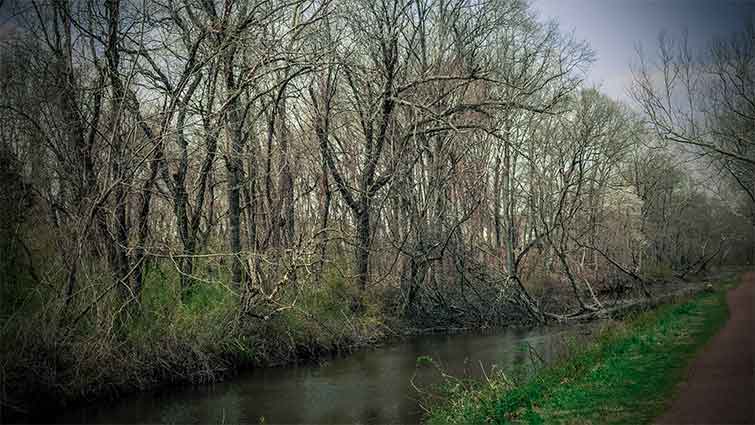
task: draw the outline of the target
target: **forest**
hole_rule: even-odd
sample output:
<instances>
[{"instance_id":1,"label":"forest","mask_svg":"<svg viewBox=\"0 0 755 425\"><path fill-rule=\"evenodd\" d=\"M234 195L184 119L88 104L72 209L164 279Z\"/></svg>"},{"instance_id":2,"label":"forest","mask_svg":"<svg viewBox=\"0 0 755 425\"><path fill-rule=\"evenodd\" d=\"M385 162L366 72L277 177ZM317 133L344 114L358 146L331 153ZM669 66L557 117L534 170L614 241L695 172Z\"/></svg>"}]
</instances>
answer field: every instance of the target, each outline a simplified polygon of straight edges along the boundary
<instances>
[{"instance_id":1,"label":"forest","mask_svg":"<svg viewBox=\"0 0 755 425\"><path fill-rule=\"evenodd\" d=\"M0 332L3 408L22 409L32 393L60 401L147 388L163 382L212 382L243 366L266 366L369 346L412 332L562 321L603 310L611 299L662 294L669 285L725 266L755 264L755 27L712 41L704 51L691 50L683 35L668 35L639 55L632 69L631 102L618 101L585 82L595 55L588 44L543 19L523 0L0 0L1 15L13 17L0 27Z\"/></svg>"}]
</instances>

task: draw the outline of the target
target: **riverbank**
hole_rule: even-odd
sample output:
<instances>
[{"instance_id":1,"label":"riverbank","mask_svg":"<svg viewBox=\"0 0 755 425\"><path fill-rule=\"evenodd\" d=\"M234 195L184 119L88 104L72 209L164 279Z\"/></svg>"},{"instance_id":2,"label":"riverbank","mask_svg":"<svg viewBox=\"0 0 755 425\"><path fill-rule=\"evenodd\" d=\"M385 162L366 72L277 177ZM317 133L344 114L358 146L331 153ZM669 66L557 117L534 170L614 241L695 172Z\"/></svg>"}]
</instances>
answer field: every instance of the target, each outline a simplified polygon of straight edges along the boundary
<instances>
[{"instance_id":1,"label":"riverbank","mask_svg":"<svg viewBox=\"0 0 755 425\"><path fill-rule=\"evenodd\" d=\"M104 400L116 399L128 394L175 385L200 385L222 381L248 369L315 361L335 355L375 346L397 337L396 324L383 314L378 297L369 299L360 313L342 307L350 293L331 286L312 288L298 300L280 299L277 304L267 306L267 315L243 313L242 299L219 286L197 282L186 295L175 279L157 274L163 285L146 285L139 309L122 312L127 318L111 313L119 311L107 297L92 305L91 312L73 325L61 322L62 313L54 309L39 308L34 297L27 297L23 308L0 324L0 422L31 421L41 405L47 410L57 410ZM70 310L87 311L88 306L83 302ZM85 293L76 300L90 300L96 298Z\"/></svg>"},{"instance_id":2,"label":"riverbank","mask_svg":"<svg viewBox=\"0 0 755 425\"><path fill-rule=\"evenodd\" d=\"M16 348L4 351L2 389L6 402L1 413L5 420L24 420L39 404L54 409L89 403L95 400L118 398L126 394L175 384L204 384L224 380L246 369L313 361L361 349L367 349L423 333L386 315L377 298L365 306L367 310L358 314L340 307L345 304L336 288L322 287L302 298L294 309L284 310L268 318L240 316L237 301L213 287L198 284L181 303L169 303L177 296L153 285L145 293L142 314L129 322L129 327L111 329L118 324L109 317L81 323L75 334L64 338L55 335L56 323L39 317L25 322L12 333L6 332L4 346ZM634 302L620 302L607 310L613 314L637 307ZM666 289L673 293L690 290L669 284ZM659 296L656 301L641 301L651 305L668 300L667 296ZM463 329L432 330L445 333L463 332ZM37 326L46 322L50 326Z\"/></svg>"},{"instance_id":3,"label":"riverbank","mask_svg":"<svg viewBox=\"0 0 755 425\"><path fill-rule=\"evenodd\" d=\"M619 423L626 424L647 423L661 413L690 360L727 320L726 289L735 284L730 280L717 283L714 291L706 291L688 300L660 307L656 310L639 314L624 322L615 322L602 331L599 337L586 347L573 347L565 358L542 370L533 378L517 382L501 373L491 377L485 382L448 386L444 390L444 401L435 405L428 414L427 424L505 423Z\"/></svg>"}]
</instances>

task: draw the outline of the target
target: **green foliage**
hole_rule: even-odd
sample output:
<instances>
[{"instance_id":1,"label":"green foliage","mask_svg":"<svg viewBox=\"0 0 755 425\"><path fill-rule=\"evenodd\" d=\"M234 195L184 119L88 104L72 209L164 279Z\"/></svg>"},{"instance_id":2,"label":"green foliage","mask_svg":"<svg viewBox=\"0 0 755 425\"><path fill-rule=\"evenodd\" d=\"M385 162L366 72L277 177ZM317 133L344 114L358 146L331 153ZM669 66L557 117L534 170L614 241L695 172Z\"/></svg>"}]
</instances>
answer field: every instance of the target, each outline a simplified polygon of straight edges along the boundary
<instances>
[{"instance_id":1,"label":"green foliage","mask_svg":"<svg viewBox=\"0 0 755 425\"><path fill-rule=\"evenodd\" d=\"M59 288L21 283L30 278L23 274L11 284L2 286L3 309L10 312L0 328L0 345L11 348L0 352L0 364L6 385L13 390L15 404L41 397L64 402L91 396L105 396L115 392L139 390L170 381L211 382L240 367L276 364L317 357L323 354L369 344L384 337L383 303L379 292L361 293L333 267L327 267L319 285L303 280L281 287L272 301L265 295L246 293L251 303L242 309L238 294L227 286L222 268L212 270L209 262L197 261L194 275L198 277L186 288L181 287L180 276L174 264L153 262L146 267L139 304L125 305L122 294L115 290L106 268L93 263L80 274L88 278L79 282L77 294L67 308L63 307ZM356 299L361 309L353 309Z\"/></svg>"},{"instance_id":2,"label":"green foliage","mask_svg":"<svg viewBox=\"0 0 755 425\"><path fill-rule=\"evenodd\" d=\"M383 337L384 320L379 294L371 292L363 296L349 281L331 268L326 268L320 284L299 283L296 287L286 288L277 304L280 308L265 322L264 337L267 341L264 349L272 356L279 357L275 353L288 353L297 357L316 356L321 352L337 351L367 344ZM362 306L359 310L352 308L358 299Z\"/></svg>"},{"instance_id":3,"label":"green foliage","mask_svg":"<svg viewBox=\"0 0 755 425\"><path fill-rule=\"evenodd\" d=\"M181 289L178 272L173 267L152 267L146 275L138 313L128 325L127 332L129 341L147 353L150 347L164 345L164 349L169 352L173 346L191 347L194 352L215 353L231 351L245 357L249 357L248 341L232 331L231 323L238 308L237 296L218 283L200 280L194 281L189 288Z\"/></svg>"},{"instance_id":4,"label":"green foliage","mask_svg":"<svg viewBox=\"0 0 755 425\"><path fill-rule=\"evenodd\" d=\"M434 365L434 361L431 356L423 355L422 356L418 356L416 360L416 365L419 366L417 367L422 366Z\"/></svg>"},{"instance_id":5,"label":"green foliage","mask_svg":"<svg viewBox=\"0 0 755 425\"><path fill-rule=\"evenodd\" d=\"M702 294L688 302L663 307L656 311L642 314L627 323L606 329L596 341L558 363L547 368L523 384L515 385L499 376L486 383L471 387L457 387L450 392L446 404L434 407L428 418L429 424L532 423L607 423L632 424L648 422L660 412L689 360L726 320L727 310L724 292Z\"/></svg>"}]
</instances>

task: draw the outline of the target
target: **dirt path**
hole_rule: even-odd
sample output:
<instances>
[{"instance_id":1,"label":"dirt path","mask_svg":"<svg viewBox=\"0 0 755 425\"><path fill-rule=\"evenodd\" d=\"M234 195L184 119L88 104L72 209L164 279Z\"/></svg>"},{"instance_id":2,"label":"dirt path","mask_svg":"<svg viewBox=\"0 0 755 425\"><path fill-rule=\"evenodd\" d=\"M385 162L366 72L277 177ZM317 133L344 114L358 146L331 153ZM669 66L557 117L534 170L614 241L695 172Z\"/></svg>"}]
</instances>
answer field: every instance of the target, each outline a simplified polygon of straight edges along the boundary
<instances>
[{"instance_id":1,"label":"dirt path","mask_svg":"<svg viewBox=\"0 0 755 425\"><path fill-rule=\"evenodd\" d=\"M755 349L753 306L755 287L755 273L747 273L743 279L743 283L726 295L730 311L730 318L724 326L692 363L687 373L686 381L679 386L677 396L666 413L656 420L658 424L755 424L755 393L753 353Z\"/></svg>"}]
</instances>

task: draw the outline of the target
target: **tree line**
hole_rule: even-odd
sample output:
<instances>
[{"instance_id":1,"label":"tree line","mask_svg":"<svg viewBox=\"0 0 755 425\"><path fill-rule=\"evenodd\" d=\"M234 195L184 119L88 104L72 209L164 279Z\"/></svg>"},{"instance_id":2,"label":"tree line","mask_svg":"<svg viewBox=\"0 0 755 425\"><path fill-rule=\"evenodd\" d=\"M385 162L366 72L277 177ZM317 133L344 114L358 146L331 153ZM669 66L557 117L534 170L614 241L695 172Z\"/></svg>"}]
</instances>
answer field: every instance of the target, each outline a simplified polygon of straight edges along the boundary
<instances>
[{"instance_id":1,"label":"tree line","mask_svg":"<svg viewBox=\"0 0 755 425\"><path fill-rule=\"evenodd\" d=\"M357 313L366 310L369 298L379 293L393 314L420 323L485 323L518 314L542 321L554 315L541 300L549 284L565 289L578 313L601 308L600 292L632 287L649 296L653 279L690 276L714 265L753 263L755 219L753 29L713 43L700 60L681 40L663 40L658 57L645 55L634 70L635 109L583 83L594 55L589 46L539 18L524 0L224 0L34 0L3 5L14 17L0 40L0 170L2 174L4 291L42 287L66 327L96 313L102 299L116 299L116 310L138 315L145 286L163 284L149 275L166 269L175 274L183 295L200 283L221 287L236 298L240 312L261 319L291 307L307 288L337 287L347 291L346 306Z\"/></svg>"}]
</instances>

